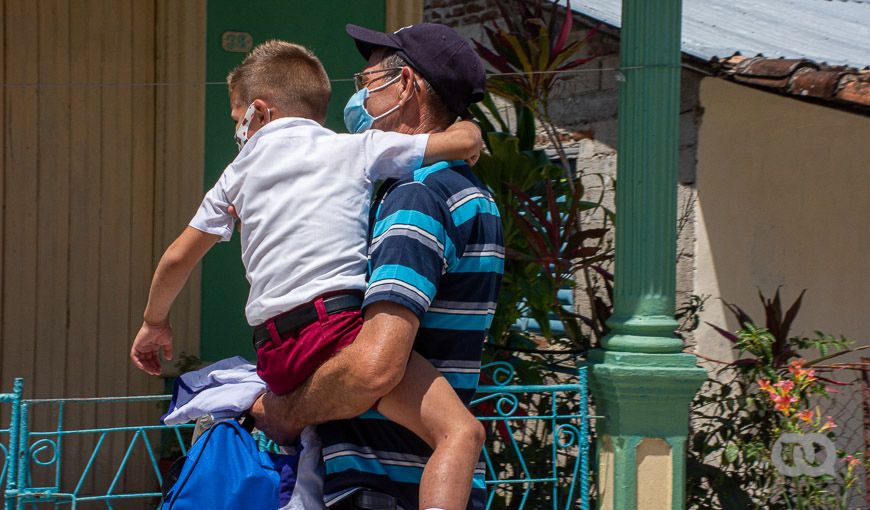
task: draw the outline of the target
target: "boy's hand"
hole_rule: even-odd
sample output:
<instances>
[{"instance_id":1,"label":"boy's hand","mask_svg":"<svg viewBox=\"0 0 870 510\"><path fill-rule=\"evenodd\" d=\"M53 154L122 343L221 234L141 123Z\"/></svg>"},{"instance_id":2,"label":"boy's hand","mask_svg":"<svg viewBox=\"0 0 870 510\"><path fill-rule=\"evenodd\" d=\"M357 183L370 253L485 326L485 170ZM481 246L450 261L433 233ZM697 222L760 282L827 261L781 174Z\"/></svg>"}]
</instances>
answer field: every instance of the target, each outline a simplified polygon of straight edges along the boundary
<instances>
[{"instance_id":1,"label":"boy's hand","mask_svg":"<svg viewBox=\"0 0 870 510\"><path fill-rule=\"evenodd\" d=\"M238 228L239 232L241 232L242 226L240 219L234 206L229 204L228 209L228 213L233 217L234 221L238 223Z\"/></svg>"},{"instance_id":2,"label":"boy's hand","mask_svg":"<svg viewBox=\"0 0 870 510\"><path fill-rule=\"evenodd\" d=\"M461 120L448 127L447 131L462 131L467 138L472 141L472 148L471 153L465 161L472 167L478 161L483 145L482 132L479 126L474 122L466 120Z\"/></svg>"},{"instance_id":3,"label":"boy's hand","mask_svg":"<svg viewBox=\"0 0 870 510\"><path fill-rule=\"evenodd\" d=\"M151 324L144 322L135 338L131 350L130 357L135 366L151 375L160 375L161 371L159 356L161 349L166 360L172 360L172 348L173 336L171 327L168 322L164 324Z\"/></svg>"}]
</instances>

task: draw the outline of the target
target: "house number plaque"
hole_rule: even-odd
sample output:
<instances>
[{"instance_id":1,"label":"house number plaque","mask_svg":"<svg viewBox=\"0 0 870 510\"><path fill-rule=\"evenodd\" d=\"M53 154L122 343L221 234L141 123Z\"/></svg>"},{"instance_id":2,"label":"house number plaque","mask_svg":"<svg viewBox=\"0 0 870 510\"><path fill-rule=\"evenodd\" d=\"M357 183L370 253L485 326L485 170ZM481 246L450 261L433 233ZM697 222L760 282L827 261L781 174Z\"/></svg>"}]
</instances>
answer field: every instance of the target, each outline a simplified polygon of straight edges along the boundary
<instances>
[{"instance_id":1,"label":"house number plaque","mask_svg":"<svg viewBox=\"0 0 870 510\"><path fill-rule=\"evenodd\" d=\"M253 48L253 38L250 33L227 31L222 34L221 39L222 49L227 52L247 53Z\"/></svg>"}]
</instances>

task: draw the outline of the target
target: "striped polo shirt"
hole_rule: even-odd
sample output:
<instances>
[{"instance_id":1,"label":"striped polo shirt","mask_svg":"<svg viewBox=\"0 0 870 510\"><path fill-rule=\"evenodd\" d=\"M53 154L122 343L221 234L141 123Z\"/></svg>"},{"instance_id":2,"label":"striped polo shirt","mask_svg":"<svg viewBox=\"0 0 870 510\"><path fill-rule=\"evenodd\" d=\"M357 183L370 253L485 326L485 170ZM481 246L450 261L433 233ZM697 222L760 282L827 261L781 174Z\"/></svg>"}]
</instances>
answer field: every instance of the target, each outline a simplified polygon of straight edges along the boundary
<instances>
[{"instance_id":1,"label":"striped polo shirt","mask_svg":"<svg viewBox=\"0 0 870 510\"><path fill-rule=\"evenodd\" d=\"M428 360L442 373L465 403L469 403L477 389L482 349L495 309L504 262L504 250L499 213L490 193L463 162L442 163L419 169L412 178L399 181L392 185L377 209L369 252L369 282L363 307L379 301L390 301L404 306L417 315L421 323L413 348ZM418 507L419 479L432 450L417 436L372 410L357 418L318 426L324 444L325 478L325 497L327 504L360 486L397 496L402 509L411 510ZM469 508L482 509L485 505L484 466L481 462L475 473Z\"/></svg>"}]
</instances>

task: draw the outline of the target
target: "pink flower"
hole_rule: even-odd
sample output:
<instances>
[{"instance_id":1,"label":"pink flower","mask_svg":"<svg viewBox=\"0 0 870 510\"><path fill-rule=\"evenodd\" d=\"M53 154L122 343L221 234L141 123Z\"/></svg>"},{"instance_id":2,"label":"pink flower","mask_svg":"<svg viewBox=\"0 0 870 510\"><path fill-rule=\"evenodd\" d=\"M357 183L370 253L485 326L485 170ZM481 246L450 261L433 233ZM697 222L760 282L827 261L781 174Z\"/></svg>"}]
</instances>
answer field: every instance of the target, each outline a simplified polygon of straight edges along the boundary
<instances>
[{"instance_id":1,"label":"pink flower","mask_svg":"<svg viewBox=\"0 0 870 510\"><path fill-rule=\"evenodd\" d=\"M774 402L776 410L782 412L787 416L791 415L791 405L798 401L797 397L786 395L771 395L770 398Z\"/></svg>"},{"instance_id":2,"label":"pink flower","mask_svg":"<svg viewBox=\"0 0 870 510\"><path fill-rule=\"evenodd\" d=\"M778 382L774 384L774 388L775 387L785 393L791 392L794 387L794 382L790 380L786 379Z\"/></svg>"},{"instance_id":3,"label":"pink flower","mask_svg":"<svg viewBox=\"0 0 870 510\"><path fill-rule=\"evenodd\" d=\"M861 463L861 461L852 455L846 455L843 460L850 466L854 466Z\"/></svg>"},{"instance_id":4,"label":"pink flower","mask_svg":"<svg viewBox=\"0 0 870 510\"><path fill-rule=\"evenodd\" d=\"M773 393L775 391L774 390L769 381L765 379L759 379L758 378L757 383L760 389L769 393Z\"/></svg>"},{"instance_id":5,"label":"pink flower","mask_svg":"<svg viewBox=\"0 0 870 510\"><path fill-rule=\"evenodd\" d=\"M788 371L792 374L795 375L803 371L802 368L806 360L801 359L790 362Z\"/></svg>"},{"instance_id":6,"label":"pink flower","mask_svg":"<svg viewBox=\"0 0 870 510\"><path fill-rule=\"evenodd\" d=\"M827 416L827 420L825 424L819 429L819 432L822 432L826 430L837 428L837 425L832 418L832 416Z\"/></svg>"},{"instance_id":7,"label":"pink flower","mask_svg":"<svg viewBox=\"0 0 870 510\"><path fill-rule=\"evenodd\" d=\"M796 416L801 420L805 422L810 423L812 420L814 416L814 412L810 409L806 409L806 410L799 412Z\"/></svg>"},{"instance_id":8,"label":"pink flower","mask_svg":"<svg viewBox=\"0 0 870 510\"><path fill-rule=\"evenodd\" d=\"M814 369L804 369L803 366L806 360L801 359L793 361L789 364L789 371L795 378L799 382L811 382L816 380Z\"/></svg>"}]
</instances>

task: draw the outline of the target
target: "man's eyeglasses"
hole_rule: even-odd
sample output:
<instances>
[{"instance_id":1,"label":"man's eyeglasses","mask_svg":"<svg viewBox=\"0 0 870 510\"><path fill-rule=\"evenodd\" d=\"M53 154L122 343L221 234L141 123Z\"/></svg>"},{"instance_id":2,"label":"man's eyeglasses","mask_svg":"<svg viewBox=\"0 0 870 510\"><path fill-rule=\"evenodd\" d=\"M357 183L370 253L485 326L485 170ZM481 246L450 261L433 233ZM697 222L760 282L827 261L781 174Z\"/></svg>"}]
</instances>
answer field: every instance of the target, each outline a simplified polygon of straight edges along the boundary
<instances>
[{"instance_id":1,"label":"man's eyeglasses","mask_svg":"<svg viewBox=\"0 0 870 510\"><path fill-rule=\"evenodd\" d=\"M371 74L384 73L391 71L401 70L404 67L389 67L387 68L369 71L360 72L353 75L354 83L355 87L355 91L358 91L367 85L372 81L378 79L385 78L383 76L378 78L368 79L367 76Z\"/></svg>"}]
</instances>

